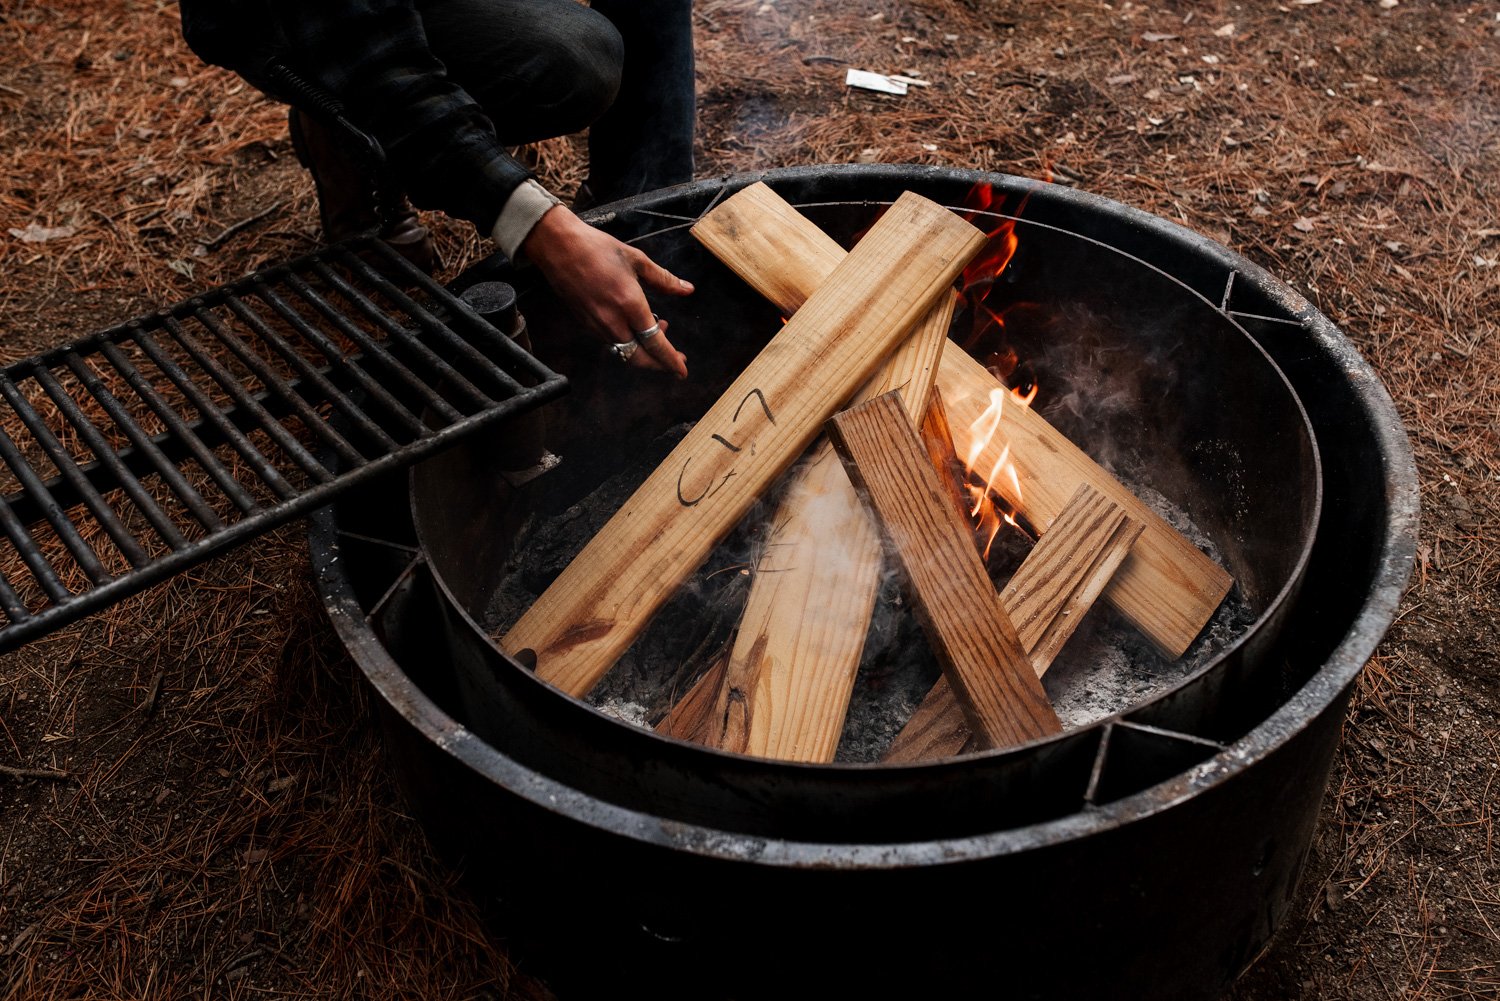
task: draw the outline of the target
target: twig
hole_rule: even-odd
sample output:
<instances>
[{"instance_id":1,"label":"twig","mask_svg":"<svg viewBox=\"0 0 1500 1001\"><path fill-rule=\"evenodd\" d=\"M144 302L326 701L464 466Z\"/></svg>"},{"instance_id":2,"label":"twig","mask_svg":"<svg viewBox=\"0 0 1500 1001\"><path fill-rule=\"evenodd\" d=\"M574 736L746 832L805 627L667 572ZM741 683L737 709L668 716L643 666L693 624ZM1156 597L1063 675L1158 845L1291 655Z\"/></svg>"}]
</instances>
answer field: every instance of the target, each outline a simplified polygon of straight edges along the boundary
<instances>
[{"instance_id":1,"label":"twig","mask_svg":"<svg viewBox=\"0 0 1500 1001\"><path fill-rule=\"evenodd\" d=\"M142 705L141 709L143 716L149 717L156 707L162 687L164 674L163 670L158 669L153 678L146 699Z\"/></svg>"},{"instance_id":2,"label":"twig","mask_svg":"<svg viewBox=\"0 0 1500 1001\"><path fill-rule=\"evenodd\" d=\"M0 92L6 93L23 98L30 96L23 91L0 83Z\"/></svg>"},{"instance_id":3,"label":"twig","mask_svg":"<svg viewBox=\"0 0 1500 1001\"><path fill-rule=\"evenodd\" d=\"M211 239L201 244L206 250L211 251L216 249L229 239L238 233L264 220L277 212L285 205L285 201L278 201L263 211L233 224Z\"/></svg>"},{"instance_id":4,"label":"twig","mask_svg":"<svg viewBox=\"0 0 1500 1001\"><path fill-rule=\"evenodd\" d=\"M75 778L71 773L61 770L42 768L28 768L5 765L0 765L0 775L6 775L18 779L33 779L57 781L71 781Z\"/></svg>"}]
</instances>

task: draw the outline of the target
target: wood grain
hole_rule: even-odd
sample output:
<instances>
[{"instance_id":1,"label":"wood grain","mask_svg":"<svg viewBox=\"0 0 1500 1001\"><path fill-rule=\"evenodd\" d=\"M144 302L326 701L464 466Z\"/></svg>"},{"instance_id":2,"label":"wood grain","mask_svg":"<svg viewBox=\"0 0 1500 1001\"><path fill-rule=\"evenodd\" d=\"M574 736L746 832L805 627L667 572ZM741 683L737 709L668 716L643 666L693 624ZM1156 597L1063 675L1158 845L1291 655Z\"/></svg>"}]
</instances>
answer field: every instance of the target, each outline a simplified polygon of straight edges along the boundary
<instances>
[{"instance_id":1,"label":"wood grain","mask_svg":"<svg viewBox=\"0 0 1500 1001\"><path fill-rule=\"evenodd\" d=\"M837 414L827 424L829 436L857 491L876 518L906 578L910 597L932 648L976 738L989 747L1004 747L1061 731L1061 726L975 549L970 526L952 506L912 422L896 394L888 394Z\"/></svg>"},{"instance_id":2,"label":"wood grain","mask_svg":"<svg viewBox=\"0 0 1500 1001\"><path fill-rule=\"evenodd\" d=\"M501 647L515 656L532 651L538 676L575 697L586 694L636 638L652 616L768 486L811 444L826 417L872 375L883 359L941 297L984 240L983 234L950 212L917 195L902 196L615 515L501 639Z\"/></svg>"},{"instance_id":3,"label":"wood grain","mask_svg":"<svg viewBox=\"0 0 1500 1001\"><path fill-rule=\"evenodd\" d=\"M1043 675L1141 536L1143 527L1110 499L1083 484L1001 592L1000 599L1039 678ZM890 762L929 760L961 753L972 735L966 718L946 679L940 679L893 742L883 760Z\"/></svg>"},{"instance_id":4,"label":"wood grain","mask_svg":"<svg viewBox=\"0 0 1500 1001\"><path fill-rule=\"evenodd\" d=\"M961 486L963 470L955 452L951 428L940 389L934 388L929 407L920 424L920 433L923 443L940 482L952 505L966 520L970 519L970 500L965 497Z\"/></svg>"},{"instance_id":5,"label":"wood grain","mask_svg":"<svg viewBox=\"0 0 1500 1001\"><path fill-rule=\"evenodd\" d=\"M657 727L660 732L727 750L787 760L825 762L834 759L869 626L883 564L879 537L827 441L815 445L812 457L799 468L774 519L771 541L755 570L751 591L727 667L707 672ZM855 396L856 403L896 389L911 414L927 408L956 300L948 295L935 306L879 372Z\"/></svg>"},{"instance_id":6,"label":"wood grain","mask_svg":"<svg viewBox=\"0 0 1500 1001\"><path fill-rule=\"evenodd\" d=\"M1140 539L1103 596L1171 659L1181 656L1213 614L1233 583L1229 575L1035 412L1019 405L1004 409L999 432L982 453L978 466L987 469L1008 440L1026 496L1010 496L1008 483L995 485L1041 532L1051 525L1079 485L1087 483L1123 508L1145 527ZM764 184L755 184L736 194L693 226L693 235L736 273L787 313L792 315L838 265L845 251ZM1002 386L994 376L965 353L955 350L943 353L937 383L946 404L958 453L967 454L973 438L970 426L988 406L991 391Z\"/></svg>"},{"instance_id":7,"label":"wood grain","mask_svg":"<svg viewBox=\"0 0 1500 1001\"><path fill-rule=\"evenodd\" d=\"M837 748L874 605L882 564L879 537L827 442L819 444L791 487L776 519L770 546L756 573L739 633L716 699L707 744L760 756L803 761L831 761ZM898 350L856 396L856 403L895 389L912 412L921 413L929 397L955 304L948 295L933 308Z\"/></svg>"},{"instance_id":8,"label":"wood grain","mask_svg":"<svg viewBox=\"0 0 1500 1001\"><path fill-rule=\"evenodd\" d=\"M727 666L727 657L723 657L713 663L705 673L689 688L688 692L676 701L666 716L656 724L655 730L662 735L707 745L712 728L716 695L723 683Z\"/></svg>"}]
</instances>

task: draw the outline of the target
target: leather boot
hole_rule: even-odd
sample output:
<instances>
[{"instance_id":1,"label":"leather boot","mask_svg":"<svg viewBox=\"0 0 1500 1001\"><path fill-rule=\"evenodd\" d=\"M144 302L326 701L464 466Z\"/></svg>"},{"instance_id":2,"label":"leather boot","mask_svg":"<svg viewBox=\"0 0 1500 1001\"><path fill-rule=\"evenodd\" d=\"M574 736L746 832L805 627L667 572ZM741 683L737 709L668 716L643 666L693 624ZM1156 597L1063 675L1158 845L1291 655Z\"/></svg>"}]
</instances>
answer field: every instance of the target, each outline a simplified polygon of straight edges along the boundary
<instances>
[{"instance_id":1,"label":"leather boot","mask_svg":"<svg viewBox=\"0 0 1500 1001\"><path fill-rule=\"evenodd\" d=\"M318 198L324 242L335 243L355 236L377 233L380 239L420 270L431 275L441 266L430 231L420 223L415 210L404 195L400 197L398 208L389 222L381 224L373 181L365 168L336 131L294 107L289 113L289 126L293 147L299 162L312 173ZM366 261L383 272L383 258L371 254Z\"/></svg>"}]
</instances>

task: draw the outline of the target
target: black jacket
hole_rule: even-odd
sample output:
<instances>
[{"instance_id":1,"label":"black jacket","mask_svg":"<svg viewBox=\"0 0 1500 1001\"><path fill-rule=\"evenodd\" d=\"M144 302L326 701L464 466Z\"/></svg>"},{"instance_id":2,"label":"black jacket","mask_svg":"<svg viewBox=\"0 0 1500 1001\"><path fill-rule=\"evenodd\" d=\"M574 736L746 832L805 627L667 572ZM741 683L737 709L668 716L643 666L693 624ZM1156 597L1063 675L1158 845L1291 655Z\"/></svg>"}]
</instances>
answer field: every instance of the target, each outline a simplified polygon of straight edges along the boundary
<instances>
[{"instance_id":1,"label":"black jacket","mask_svg":"<svg viewBox=\"0 0 1500 1001\"><path fill-rule=\"evenodd\" d=\"M203 60L232 69L261 89L291 103L305 104L270 68L277 62L342 104L350 120L380 141L396 176L416 204L469 220L487 233L513 190L531 174L508 154L483 110L448 74L428 48L420 16L409 0L179 0L185 39Z\"/></svg>"}]
</instances>

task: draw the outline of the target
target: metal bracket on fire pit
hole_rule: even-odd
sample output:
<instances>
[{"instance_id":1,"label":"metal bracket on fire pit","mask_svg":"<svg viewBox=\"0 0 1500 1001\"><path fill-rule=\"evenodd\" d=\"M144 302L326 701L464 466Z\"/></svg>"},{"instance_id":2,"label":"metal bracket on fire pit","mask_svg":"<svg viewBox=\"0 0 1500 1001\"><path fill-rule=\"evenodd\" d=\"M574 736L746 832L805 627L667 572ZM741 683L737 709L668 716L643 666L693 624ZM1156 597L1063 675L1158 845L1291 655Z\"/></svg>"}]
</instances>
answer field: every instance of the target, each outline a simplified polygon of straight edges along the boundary
<instances>
[{"instance_id":1,"label":"metal bracket on fire pit","mask_svg":"<svg viewBox=\"0 0 1500 1001\"><path fill-rule=\"evenodd\" d=\"M494 422L537 406L561 394L567 382L378 240L343 243L7 367L0 376L0 577L0 651L8 650L109 605L325 503L356 485L419 460Z\"/></svg>"}]
</instances>

